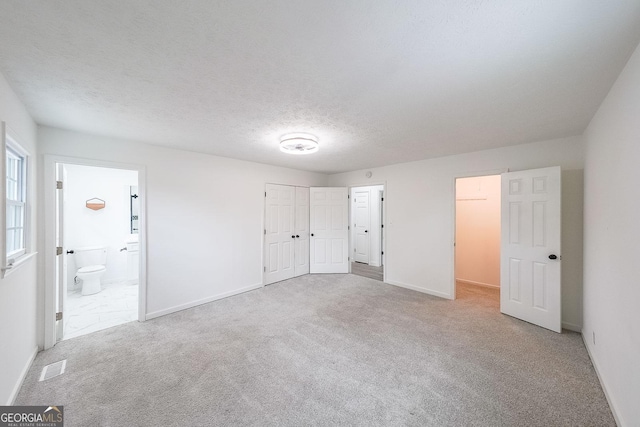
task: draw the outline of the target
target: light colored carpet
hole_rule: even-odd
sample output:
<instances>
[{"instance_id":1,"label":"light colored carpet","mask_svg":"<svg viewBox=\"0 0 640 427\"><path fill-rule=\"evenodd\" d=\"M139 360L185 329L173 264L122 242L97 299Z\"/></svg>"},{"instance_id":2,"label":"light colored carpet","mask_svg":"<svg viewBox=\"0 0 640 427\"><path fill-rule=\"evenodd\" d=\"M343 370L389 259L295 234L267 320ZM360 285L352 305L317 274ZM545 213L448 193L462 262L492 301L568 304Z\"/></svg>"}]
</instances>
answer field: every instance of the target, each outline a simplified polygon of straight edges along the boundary
<instances>
[{"instance_id":1,"label":"light colored carpet","mask_svg":"<svg viewBox=\"0 0 640 427\"><path fill-rule=\"evenodd\" d=\"M351 273L357 275L370 278L379 281L383 281L383 266L377 267L371 266L367 264L356 262L351 262Z\"/></svg>"},{"instance_id":2,"label":"light colored carpet","mask_svg":"<svg viewBox=\"0 0 640 427\"><path fill-rule=\"evenodd\" d=\"M65 405L66 426L281 425L559 426L614 426L615 424L579 334L568 332L557 334L498 313L495 296L481 290L459 288L459 300L449 301L353 275L308 275L143 323L134 322L59 343L52 349L39 354L18 396L17 405ZM69 361L64 375L37 383L42 366L65 358Z\"/></svg>"}]
</instances>

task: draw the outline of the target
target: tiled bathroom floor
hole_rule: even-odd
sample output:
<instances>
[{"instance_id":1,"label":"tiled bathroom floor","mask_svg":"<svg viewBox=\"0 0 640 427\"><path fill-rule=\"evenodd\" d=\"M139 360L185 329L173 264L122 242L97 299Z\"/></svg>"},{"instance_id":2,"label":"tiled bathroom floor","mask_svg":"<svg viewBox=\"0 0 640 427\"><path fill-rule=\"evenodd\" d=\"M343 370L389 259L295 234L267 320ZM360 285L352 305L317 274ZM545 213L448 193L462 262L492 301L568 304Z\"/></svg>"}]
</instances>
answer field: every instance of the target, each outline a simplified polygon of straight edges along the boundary
<instances>
[{"instance_id":1,"label":"tiled bathroom floor","mask_svg":"<svg viewBox=\"0 0 640 427\"><path fill-rule=\"evenodd\" d=\"M138 319L138 286L124 282L104 285L102 291L92 295L82 296L80 289L68 292L67 296L65 314L67 318L63 339L68 339L94 332Z\"/></svg>"}]
</instances>

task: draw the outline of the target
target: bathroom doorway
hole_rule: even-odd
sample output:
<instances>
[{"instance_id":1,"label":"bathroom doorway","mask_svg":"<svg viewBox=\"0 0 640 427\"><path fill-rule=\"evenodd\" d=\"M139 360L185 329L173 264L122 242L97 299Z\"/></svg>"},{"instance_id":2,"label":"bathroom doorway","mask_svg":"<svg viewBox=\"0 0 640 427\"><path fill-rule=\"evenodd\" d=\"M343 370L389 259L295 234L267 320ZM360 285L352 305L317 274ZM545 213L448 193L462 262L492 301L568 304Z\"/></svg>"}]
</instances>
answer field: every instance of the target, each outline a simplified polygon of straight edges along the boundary
<instances>
[{"instance_id":1,"label":"bathroom doorway","mask_svg":"<svg viewBox=\"0 0 640 427\"><path fill-rule=\"evenodd\" d=\"M370 185L372 186L350 187L350 245L351 273L357 275L384 282L384 185Z\"/></svg>"},{"instance_id":2,"label":"bathroom doorway","mask_svg":"<svg viewBox=\"0 0 640 427\"><path fill-rule=\"evenodd\" d=\"M52 164L56 176L55 225L56 254L54 265L56 308L55 341L65 340L140 319L141 307L141 268L140 233L142 217L139 170L83 164L75 162L56 162Z\"/></svg>"},{"instance_id":3,"label":"bathroom doorway","mask_svg":"<svg viewBox=\"0 0 640 427\"><path fill-rule=\"evenodd\" d=\"M457 178L455 182L455 292L456 298L466 300L475 305L480 304L496 310L500 310L500 269L501 203L501 175L496 175Z\"/></svg>"}]
</instances>

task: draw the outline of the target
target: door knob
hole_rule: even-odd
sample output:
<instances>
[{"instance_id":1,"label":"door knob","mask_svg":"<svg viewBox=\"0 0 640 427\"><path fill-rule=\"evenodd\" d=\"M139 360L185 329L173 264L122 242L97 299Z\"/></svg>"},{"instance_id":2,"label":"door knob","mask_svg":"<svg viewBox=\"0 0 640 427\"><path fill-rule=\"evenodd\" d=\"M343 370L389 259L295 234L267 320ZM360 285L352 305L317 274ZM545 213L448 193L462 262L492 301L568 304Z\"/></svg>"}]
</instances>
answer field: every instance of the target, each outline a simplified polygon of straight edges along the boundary
<instances>
[{"instance_id":1,"label":"door knob","mask_svg":"<svg viewBox=\"0 0 640 427\"><path fill-rule=\"evenodd\" d=\"M553 254L550 254L548 258L552 260L554 260L558 258L557 255Z\"/></svg>"},{"instance_id":2,"label":"door knob","mask_svg":"<svg viewBox=\"0 0 640 427\"><path fill-rule=\"evenodd\" d=\"M74 250L69 250L65 252L68 254L74 254Z\"/></svg>"},{"instance_id":3,"label":"door knob","mask_svg":"<svg viewBox=\"0 0 640 427\"><path fill-rule=\"evenodd\" d=\"M290 237L294 238L297 236L293 235Z\"/></svg>"},{"instance_id":4,"label":"door knob","mask_svg":"<svg viewBox=\"0 0 640 427\"><path fill-rule=\"evenodd\" d=\"M367 230L363 231L366 233L369 231Z\"/></svg>"},{"instance_id":5,"label":"door knob","mask_svg":"<svg viewBox=\"0 0 640 427\"><path fill-rule=\"evenodd\" d=\"M294 236L297 238L299 238L299 235Z\"/></svg>"},{"instance_id":6,"label":"door knob","mask_svg":"<svg viewBox=\"0 0 640 427\"><path fill-rule=\"evenodd\" d=\"M311 234L312 238L314 235L312 232Z\"/></svg>"}]
</instances>

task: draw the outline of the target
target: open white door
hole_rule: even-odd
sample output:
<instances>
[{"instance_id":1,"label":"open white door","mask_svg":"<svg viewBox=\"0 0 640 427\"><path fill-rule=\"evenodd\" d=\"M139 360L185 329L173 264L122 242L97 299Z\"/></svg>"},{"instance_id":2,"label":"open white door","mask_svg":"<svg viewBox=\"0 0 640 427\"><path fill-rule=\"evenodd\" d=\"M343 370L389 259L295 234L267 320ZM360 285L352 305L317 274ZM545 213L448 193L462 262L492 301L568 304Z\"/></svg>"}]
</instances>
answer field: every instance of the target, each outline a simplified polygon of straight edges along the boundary
<instances>
[{"instance_id":1,"label":"open white door","mask_svg":"<svg viewBox=\"0 0 640 427\"><path fill-rule=\"evenodd\" d=\"M310 192L310 228L311 234L310 243L310 273L349 273L348 252L348 189L344 187L311 187Z\"/></svg>"},{"instance_id":2,"label":"open white door","mask_svg":"<svg viewBox=\"0 0 640 427\"><path fill-rule=\"evenodd\" d=\"M369 255L370 249L370 201L370 192L368 188L367 190L355 190L353 196L354 216L354 233L355 237L354 242L354 260L358 262L369 264L370 259Z\"/></svg>"},{"instance_id":3,"label":"open white door","mask_svg":"<svg viewBox=\"0 0 640 427\"><path fill-rule=\"evenodd\" d=\"M295 187L283 185L266 184L265 224L265 258L264 283L269 284L294 277L294 251L295 241L294 220L295 198Z\"/></svg>"},{"instance_id":4,"label":"open white door","mask_svg":"<svg viewBox=\"0 0 640 427\"><path fill-rule=\"evenodd\" d=\"M559 333L561 331L561 167L546 168L502 174L501 249L501 312Z\"/></svg>"},{"instance_id":5,"label":"open white door","mask_svg":"<svg viewBox=\"0 0 640 427\"><path fill-rule=\"evenodd\" d=\"M56 179L58 183L56 193L56 247L58 248L56 258L56 288L57 306L56 325L55 329L56 333L56 342L63 339L67 317L64 312L67 293L67 256L64 244L64 184L66 180L66 171L63 164L59 163L56 166Z\"/></svg>"},{"instance_id":6,"label":"open white door","mask_svg":"<svg viewBox=\"0 0 640 427\"><path fill-rule=\"evenodd\" d=\"M309 188L303 187L295 187L296 196L295 197L295 254L294 259L295 267L294 275L295 277L309 273L309 239L310 235L309 228Z\"/></svg>"}]
</instances>

